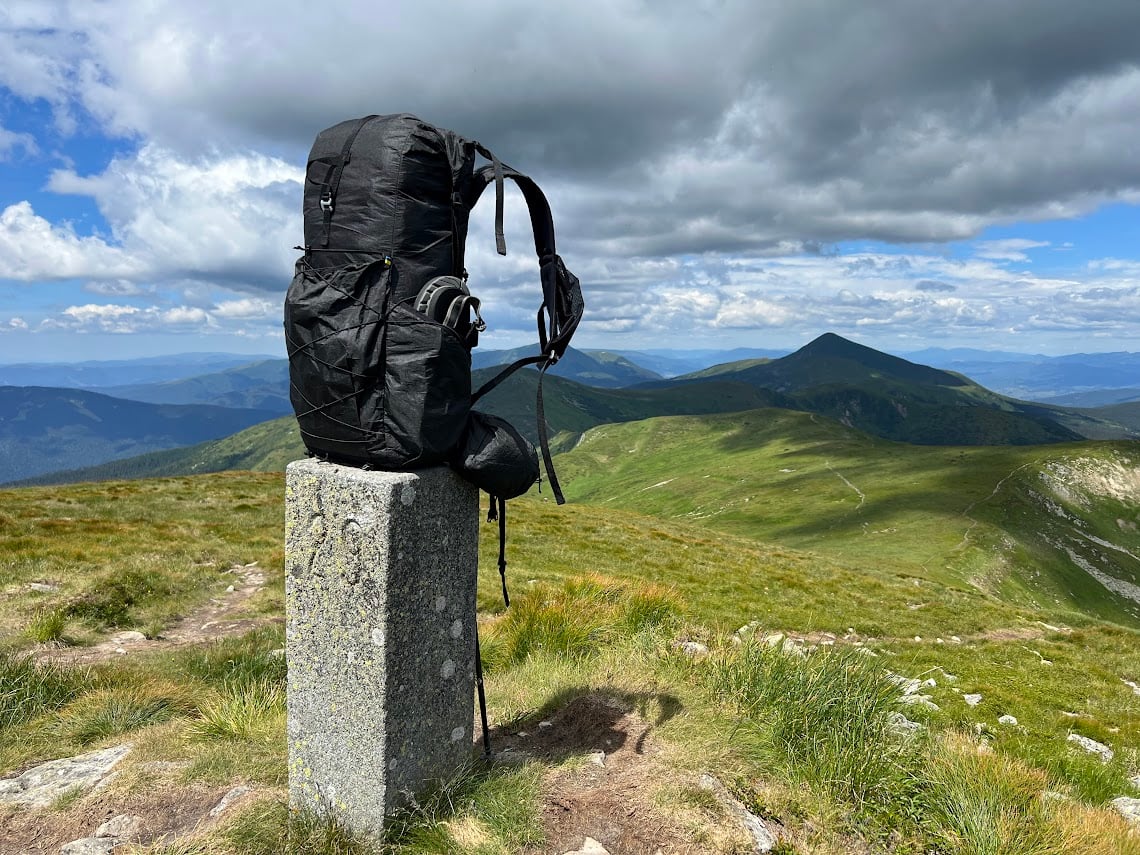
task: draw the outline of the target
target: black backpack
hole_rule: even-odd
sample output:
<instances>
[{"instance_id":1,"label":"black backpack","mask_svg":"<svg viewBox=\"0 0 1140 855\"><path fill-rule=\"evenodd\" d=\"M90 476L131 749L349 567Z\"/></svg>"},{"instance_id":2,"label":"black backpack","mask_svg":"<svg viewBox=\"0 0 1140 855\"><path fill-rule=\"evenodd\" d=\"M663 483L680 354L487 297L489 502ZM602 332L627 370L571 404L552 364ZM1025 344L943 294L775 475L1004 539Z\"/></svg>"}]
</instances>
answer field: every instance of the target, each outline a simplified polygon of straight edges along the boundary
<instances>
[{"instance_id":1,"label":"black backpack","mask_svg":"<svg viewBox=\"0 0 1140 855\"><path fill-rule=\"evenodd\" d=\"M556 253L553 222L546 197L529 177L503 164L483 146L406 114L369 116L338 124L319 133L308 158L303 207L305 243L285 303L285 329L290 367L290 395L304 442L310 454L339 463L389 470L407 470L447 463L497 500L500 516L503 500L525 492L538 478L537 455L529 442L503 420L471 410L472 404L520 367L537 364L542 374L562 356L584 312L580 284ZM516 362L472 394L469 356L483 327L479 300L468 291L464 256L470 211L490 183L496 184L496 250L507 253L503 231L503 180L514 180L528 203L543 293L537 320L541 353ZM550 458L540 384L537 405L540 443L551 489L558 503L564 502ZM476 170L478 155L490 162Z\"/></svg>"}]
</instances>

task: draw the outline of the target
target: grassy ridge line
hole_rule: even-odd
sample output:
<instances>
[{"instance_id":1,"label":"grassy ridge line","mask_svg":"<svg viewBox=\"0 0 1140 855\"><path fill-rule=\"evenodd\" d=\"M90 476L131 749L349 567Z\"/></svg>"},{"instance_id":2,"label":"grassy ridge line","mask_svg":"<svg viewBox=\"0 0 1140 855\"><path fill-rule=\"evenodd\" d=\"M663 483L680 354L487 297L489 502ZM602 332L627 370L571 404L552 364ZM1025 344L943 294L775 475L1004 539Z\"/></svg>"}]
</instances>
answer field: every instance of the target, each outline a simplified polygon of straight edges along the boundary
<instances>
[{"instance_id":1,"label":"grassy ridge line","mask_svg":"<svg viewBox=\"0 0 1140 855\"><path fill-rule=\"evenodd\" d=\"M901 445L877 439L812 415L778 410L760 410L734 414L649 420L594 429L557 462L568 497L604 507L619 507L664 518L695 520L712 529L817 552L848 564L958 587L973 588L1027 607L1073 609L1132 626L1140 625L1140 605L1121 593L1140 582L1140 514L1136 513L1140 482L1135 473L1140 451L1135 443L1087 443L1030 447L938 447ZM1064 485L1068 476L1095 484L1100 470L1114 473L1125 492L1115 497ZM1082 568L1084 564L1125 584L1112 591Z\"/></svg>"}]
</instances>

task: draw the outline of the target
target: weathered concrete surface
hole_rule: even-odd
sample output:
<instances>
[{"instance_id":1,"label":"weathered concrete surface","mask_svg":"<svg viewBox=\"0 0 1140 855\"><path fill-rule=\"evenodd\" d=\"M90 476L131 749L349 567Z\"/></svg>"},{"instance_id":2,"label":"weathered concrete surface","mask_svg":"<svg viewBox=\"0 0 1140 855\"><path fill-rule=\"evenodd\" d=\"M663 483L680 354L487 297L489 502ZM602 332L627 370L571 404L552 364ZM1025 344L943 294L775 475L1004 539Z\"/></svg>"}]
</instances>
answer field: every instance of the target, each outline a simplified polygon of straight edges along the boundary
<instances>
[{"instance_id":1,"label":"weathered concrete surface","mask_svg":"<svg viewBox=\"0 0 1140 855\"><path fill-rule=\"evenodd\" d=\"M288 465L286 483L286 653L288 664L289 787L292 805L332 813L354 832L375 835L383 829L384 816L437 780L447 779L472 757L478 509L478 490L445 467L410 473L373 472L308 460Z\"/></svg>"}]
</instances>

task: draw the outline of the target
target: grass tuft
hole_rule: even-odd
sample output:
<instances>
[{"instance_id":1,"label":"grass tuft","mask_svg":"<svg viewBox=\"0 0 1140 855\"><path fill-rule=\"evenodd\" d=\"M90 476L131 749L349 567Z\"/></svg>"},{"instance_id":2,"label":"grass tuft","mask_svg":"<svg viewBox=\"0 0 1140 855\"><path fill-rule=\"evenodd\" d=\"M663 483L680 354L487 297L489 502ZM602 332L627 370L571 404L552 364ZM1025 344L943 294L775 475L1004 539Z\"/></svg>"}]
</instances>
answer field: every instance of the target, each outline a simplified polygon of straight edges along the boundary
<instances>
[{"instance_id":1,"label":"grass tuft","mask_svg":"<svg viewBox=\"0 0 1140 855\"><path fill-rule=\"evenodd\" d=\"M178 715L188 713L194 706L187 690L163 681L154 681L96 689L77 699L62 711L56 726L62 734L74 742L84 746L115 736L167 721Z\"/></svg>"},{"instance_id":2,"label":"grass tuft","mask_svg":"<svg viewBox=\"0 0 1140 855\"><path fill-rule=\"evenodd\" d=\"M621 582L594 575L568 579L561 587L539 586L517 598L507 613L496 623L483 646L485 662L488 671L521 663L531 655L546 654L574 659L594 655L604 646L620 638L678 623L681 608L676 596L664 587L645 583Z\"/></svg>"},{"instance_id":3,"label":"grass tuft","mask_svg":"<svg viewBox=\"0 0 1140 855\"><path fill-rule=\"evenodd\" d=\"M52 664L38 664L29 656L0 651L0 734L43 713L57 711L92 684L92 675L87 669L75 669Z\"/></svg>"},{"instance_id":4,"label":"grass tuft","mask_svg":"<svg viewBox=\"0 0 1140 855\"><path fill-rule=\"evenodd\" d=\"M713 659L705 673L706 685L714 695L730 702L745 716L744 725L758 732L768 760L797 778L848 803L863 814L906 814L917 793L916 779L922 758L922 741L901 736L891 728L890 713L897 709L899 692L882 667L849 650L822 649L801 658L781 648L754 641L744 645L738 652Z\"/></svg>"},{"instance_id":5,"label":"grass tuft","mask_svg":"<svg viewBox=\"0 0 1140 855\"><path fill-rule=\"evenodd\" d=\"M284 645L284 632L282 627L276 625L257 629L240 637L222 639L207 645L197 646L174 653L173 665L181 672L221 688L233 688L245 685L258 685L268 682L284 685L287 672L285 657L277 653Z\"/></svg>"},{"instance_id":6,"label":"grass tuft","mask_svg":"<svg viewBox=\"0 0 1140 855\"><path fill-rule=\"evenodd\" d=\"M42 644L65 644L69 642L65 636L68 620L68 615L65 609L58 608L41 608L34 613L25 630L25 634L34 642Z\"/></svg>"},{"instance_id":7,"label":"grass tuft","mask_svg":"<svg viewBox=\"0 0 1140 855\"><path fill-rule=\"evenodd\" d=\"M263 681L259 683L240 683L223 692L220 697L199 703L198 708L200 717L190 725L190 731L194 738L205 741L222 740L266 741L279 738L284 729L285 706L286 702L284 686L277 682Z\"/></svg>"}]
</instances>

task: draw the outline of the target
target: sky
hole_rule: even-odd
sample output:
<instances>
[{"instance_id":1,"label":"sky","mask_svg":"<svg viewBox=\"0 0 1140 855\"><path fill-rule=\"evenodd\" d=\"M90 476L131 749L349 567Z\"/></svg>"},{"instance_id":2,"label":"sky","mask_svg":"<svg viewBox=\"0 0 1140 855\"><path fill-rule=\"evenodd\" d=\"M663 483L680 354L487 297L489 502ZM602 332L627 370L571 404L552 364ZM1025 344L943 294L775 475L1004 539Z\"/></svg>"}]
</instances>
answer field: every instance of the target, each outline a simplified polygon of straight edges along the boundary
<instances>
[{"instance_id":1,"label":"sky","mask_svg":"<svg viewBox=\"0 0 1140 855\"><path fill-rule=\"evenodd\" d=\"M320 129L364 114L407 112L481 142L540 183L552 203L561 256L581 280L588 310L574 345L610 349L739 347L794 348L829 330L889 353L960 346L1047 354L1140 349L1140 3L1114 0L938 0L625 0L333 3L143 0L6 1L0 9L0 362L69 361L208 351L282 355L281 308L301 238L301 183L308 150ZM471 288L483 301L485 348L531 343L540 295L523 200L513 193L507 200L508 257L495 256L489 203L476 209L467 246Z\"/></svg>"}]
</instances>

